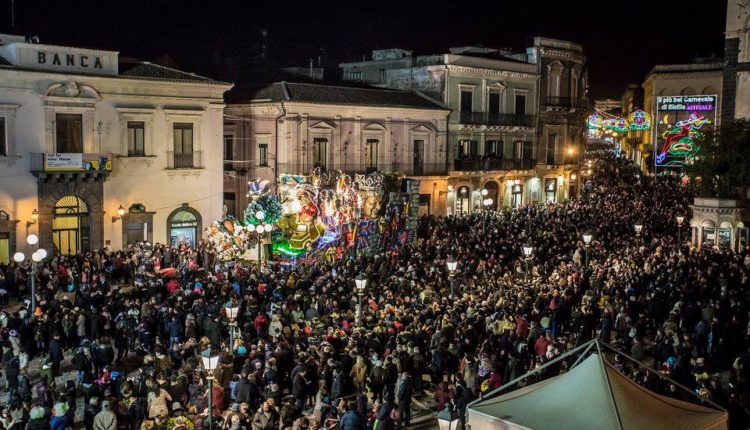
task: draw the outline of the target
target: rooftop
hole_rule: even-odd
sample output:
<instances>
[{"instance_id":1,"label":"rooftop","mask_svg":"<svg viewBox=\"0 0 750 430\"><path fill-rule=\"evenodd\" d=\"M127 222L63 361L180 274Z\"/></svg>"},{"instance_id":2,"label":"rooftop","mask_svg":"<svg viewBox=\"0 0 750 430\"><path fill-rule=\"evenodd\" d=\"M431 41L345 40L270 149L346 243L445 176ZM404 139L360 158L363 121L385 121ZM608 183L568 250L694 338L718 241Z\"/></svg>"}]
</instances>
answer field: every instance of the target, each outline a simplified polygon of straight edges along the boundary
<instances>
[{"instance_id":1,"label":"rooftop","mask_svg":"<svg viewBox=\"0 0 750 430\"><path fill-rule=\"evenodd\" d=\"M313 83L297 83L282 81L252 88L238 89L230 92L227 96L228 101L235 104L252 103L271 101L278 102L282 101L289 102L359 106L416 108L423 109L446 109L442 105L418 93L408 91L349 86L329 85Z\"/></svg>"}]
</instances>

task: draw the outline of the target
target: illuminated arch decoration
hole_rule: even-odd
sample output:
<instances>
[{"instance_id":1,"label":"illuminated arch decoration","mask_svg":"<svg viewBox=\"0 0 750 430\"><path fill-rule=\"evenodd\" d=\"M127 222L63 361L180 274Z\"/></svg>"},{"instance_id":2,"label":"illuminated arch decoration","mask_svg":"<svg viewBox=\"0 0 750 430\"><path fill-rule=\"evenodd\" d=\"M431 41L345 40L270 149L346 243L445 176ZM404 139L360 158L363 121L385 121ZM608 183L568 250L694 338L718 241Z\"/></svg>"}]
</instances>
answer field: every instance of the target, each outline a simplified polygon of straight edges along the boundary
<instances>
[{"instance_id":1,"label":"illuminated arch decoration","mask_svg":"<svg viewBox=\"0 0 750 430\"><path fill-rule=\"evenodd\" d=\"M628 131L628 123L626 119L621 117L617 117L615 123L613 130L617 132L624 133Z\"/></svg>"},{"instance_id":2,"label":"illuminated arch decoration","mask_svg":"<svg viewBox=\"0 0 750 430\"><path fill-rule=\"evenodd\" d=\"M651 127L651 115L644 111L639 109L631 113L628 117L628 129L632 131L640 131L649 130Z\"/></svg>"},{"instance_id":3,"label":"illuminated arch decoration","mask_svg":"<svg viewBox=\"0 0 750 430\"><path fill-rule=\"evenodd\" d=\"M589 130L590 129L599 129L602 127L603 123L603 119L601 115L599 113L595 112L588 117L588 121L587 121Z\"/></svg>"}]
</instances>

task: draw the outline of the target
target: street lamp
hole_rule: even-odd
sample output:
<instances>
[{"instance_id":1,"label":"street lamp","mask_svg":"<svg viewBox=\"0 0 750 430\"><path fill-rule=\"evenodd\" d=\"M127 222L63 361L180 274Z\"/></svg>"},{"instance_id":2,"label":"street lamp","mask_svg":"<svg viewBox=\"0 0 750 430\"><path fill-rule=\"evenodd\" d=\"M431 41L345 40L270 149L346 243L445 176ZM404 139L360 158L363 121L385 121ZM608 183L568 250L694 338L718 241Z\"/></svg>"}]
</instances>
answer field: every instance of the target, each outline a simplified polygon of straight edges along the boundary
<instances>
[{"instance_id":1,"label":"street lamp","mask_svg":"<svg viewBox=\"0 0 750 430\"><path fill-rule=\"evenodd\" d=\"M254 226L254 230L258 236L258 268L260 269L261 265L262 255L262 238L264 234L270 233L273 229L273 224L263 222ZM256 219L260 220L264 220L266 215L263 211L258 210L255 215ZM252 232L252 226L250 226Z\"/></svg>"},{"instance_id":2,"label":"street lamp","mask_svg":"<svg viewBox=\"0 0 750 430\"><path fill-rule=\"evenodd\" d=\"M112 219L112 223L114 223L119 220L121 220L125 213L125 210L123 206L121 205L120 205L117 210L117 216L113 216Z\"/></svg>"},{"instance_id":3,"label":"street lamp","mask_svg":"<svg viewBox=\"0 0 750 430\"><path fill-rule=\"evenodd\" d=\"M584 244L585 260L585 266L587 269L588 265L588 248L593 238L592 234L588 232L582 234L582 236Z\"/></svg>"},{"instance_id":4,"label":"street lamp","mask_svg":"<svg viewBox=\"0 0 750 430\"><path fill-rule=\"evenodd\" d=\"M643 226L642 224L638 223L637 222L634 226L634 229L637 236L640 236Z\"/></svg>"},{"instance_id":5,"label":"street lamp","mask_svg":"<svg viewBox=\"0 0 750 430\"><path fill-rule=\"evenodd\" d=\"M446 404L446 407L437 415L438 425L440 430L456 430L460 428L461 424L461 418L458 412L455 408L451 408L450 404Z\"/></svg>"},{"instance_id":6,"label":"street lamp","mask_svg":"<svg viewBox=\"0 0 750 430\"><path fill-rule=\"evenodd\" d=\"M488 195L488 190L485 188L481 190L481 194L484 198L485 197Z\"/></svg>"},{"instance_id":7,"label":"street lamp","mask_svg":"<svg viewBox=\"0 0 750 430\"><path fill-rule=\"evenodd\" d=\"M39 218L39 214L36 208L32 211L32 215L31 220L26 221L26 227L27 233L28 235L28 230L30 226L37 223Z\"/></svg>"},{"instance_id":8,"label":"street lamp","mask_svg":"<svg viewBox=\"0 0 750 430\"><path fill-rule=\"evenodd\" d=\"M446 263L449 275L450 281L451 296L455 295L454 294L454 282L455 272L457 268L457 262L451 255L447 261Z\"/></svg>"},{"instance_id":9,"label":"street lamp","mask_svg":"<svg viewBox=\"0 0 750 430\"><path fill-rule=\"evenodd\" d=\"M236 319L238 314L239 308L231 299L225 306L225 310L229 323L230 345L230 351L233 352L234 350L235 330L236 332L237 324Z\"/></svg>"},{"instance_id":10,"label":"street lamp","mask_svg":"<svg viewBox=\"0 0 750 430\"><path fill-rule=\"evenodd\" d=\"M678 245L680 244L681 240L681 228L683 224L685 219L684 215L679 214L676 216L676 220L678 227L677 231L678 237Z\"/></svg>"},{"instance_id":11,"label":"street lamp","mask_svg":"<svg viewBox=\"0 0 750 430\"><path fill-rule=\"evenodd\" d=\"M219 356L211 356L211 349L210 344L208 348L201 356L203 366L207 373L208 387L208 411L209 429L212 430L213 415L212 410L212 396L213 382L214 378L213 373L218 366Z\"/></svg>"},{"instance_id":12,"label":"street lamp","mask_svg":"<svg viewBox=\"0 0 750 430\"><path fill-rule=\"evenodd\" d=\"M533 250L533 248L531 244L527 243L522 246L522 251L525 257L524 259L527 277L529 274L529 260L532 254Z\"/></svg>"},{"instance_id":13,"label":"street lamp","mask_svg":"<svg viewBox=\"0 0 750 430\"><path fill-rule=\"evenodd\" d=\"M43 261L47 256L47 251L42 248L35 250L31 255L31 312L34 313L36 309L36 302L35 291L36 281L35 277L36 275L37 263ZM15 262L20 264L26 260L26 257L24 253L19 251L14 254L13 258ZM38 236L31 234L27 236L27 243L31 246L37 245L39 240Z\"/></svg>"},{"instance_id":14,"label":"street lamp","mask_svg":"<svg viewBox=\"0 0 750 430\"><path fill-rule=\"evenodd\" d=\"M367 284L367 280L366 276L361 272L355 279L355 285L357 292L357 307L356 311L357 325L361 327L362 321L362 311L361 304L365 289Z\"/></svg>"}]
</instances>

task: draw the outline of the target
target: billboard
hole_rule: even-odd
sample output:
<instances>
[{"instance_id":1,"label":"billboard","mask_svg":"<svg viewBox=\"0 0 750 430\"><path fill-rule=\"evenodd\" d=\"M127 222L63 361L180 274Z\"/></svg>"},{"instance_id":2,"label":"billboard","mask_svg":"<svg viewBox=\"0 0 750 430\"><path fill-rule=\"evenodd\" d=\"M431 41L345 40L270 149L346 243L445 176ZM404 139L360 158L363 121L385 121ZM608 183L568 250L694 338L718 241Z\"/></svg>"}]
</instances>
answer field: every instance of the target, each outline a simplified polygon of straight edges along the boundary
<instances>
[{"instance_id":1,"label":"billboard","mask_svg":"<svg viewBox=\"0 0 750 430\"><path fill-rule=\"evenodd\" d=\"M681 95L677 96L657 96L656 101L656 108L653 131L655 169L679 169L692 160L700 151L700 142L703 134L714 126L717 115L717 95Z\"/></svg>"}]
</instances>

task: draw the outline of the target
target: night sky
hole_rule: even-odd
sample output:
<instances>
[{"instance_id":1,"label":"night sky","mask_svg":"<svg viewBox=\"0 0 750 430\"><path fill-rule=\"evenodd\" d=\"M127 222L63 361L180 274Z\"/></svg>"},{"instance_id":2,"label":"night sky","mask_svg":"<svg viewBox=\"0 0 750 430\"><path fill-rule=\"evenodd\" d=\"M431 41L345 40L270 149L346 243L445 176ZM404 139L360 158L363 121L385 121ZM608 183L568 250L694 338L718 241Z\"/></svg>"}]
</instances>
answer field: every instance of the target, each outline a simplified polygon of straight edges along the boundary
<instances>
[{"instance_id":1,"label":"night sky","mask_svg":"<svg viewBox=\"0 0 750 430\"><path fill-rule=\"evenodd\" d=\"M321 56L323 63L333 71L339 62L359 60L373 48L402 47L412 49L418 54L446 52L448 47L472 44L523 49L529 37L542 36L571 40L581 43L588 58L592 97L619 96L628 83L640 83L654 64L689 62L695 57L722 53L726 10L726 0L683 1L635 0L617 2L564 0L550 1L529 0L513 1L413 1L241 0L15 0L16 28L12 32L10 22L10 0L0 0L0 32L40 36L42 43L95 47L120 51L121 55L150 61L167 53L184 70L235 81L247 80L263 66L308 66L310 58ZM266 55L263 59L263 28L266 32Z\"/></svg>"}]
</instances>

